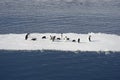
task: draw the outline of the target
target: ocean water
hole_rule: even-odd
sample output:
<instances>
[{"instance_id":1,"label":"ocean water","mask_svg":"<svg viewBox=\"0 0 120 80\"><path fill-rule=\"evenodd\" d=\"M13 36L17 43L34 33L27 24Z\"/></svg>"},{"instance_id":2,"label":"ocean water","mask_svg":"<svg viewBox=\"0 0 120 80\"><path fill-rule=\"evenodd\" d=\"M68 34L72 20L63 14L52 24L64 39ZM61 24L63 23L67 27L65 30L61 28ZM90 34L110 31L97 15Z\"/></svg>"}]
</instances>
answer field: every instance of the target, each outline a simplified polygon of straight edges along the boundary
<instances>
[{"instance_id":1,"label":"ocean water","mask_svg":"<svg viewBox=\"0 0 120 80\"><path fill-rule=\"evenodd\" d=\"M92 32L99 33L97 32L106 33L120 35L120 8L119 4L120 2L117 0L116 1L112 0L109 2L82 2L71 0L72 1L66 0L60 0L60 2L55 1L55 0L43 2L39 2L39 0L32 0L28 1L28 0L24 1L24 0L19 1L15 0L1 0L0 3L0 34L19 33L49 33L47 32L54 33L70 33L68 32L77 33L87 33ZM0 50L0 80L120 80L120 52L80 52L48 51L12 51ZM85 0L80 0L83 1Z\"/></svg>"},{"instance_id":2,"label":"ocean water","mask_svg":"<svg viewBox=\"0 0 120 80\"><path fill-rule=\"evenodd\" d=\"M119 80L120 78L120 53L115 53L111 52L108 54L107 55L103 52L98 53L94 52L77 52L79 53L71 52L52 51L12 51L0 51L0 79L3 80L34 80L32 79L39 80L104 80Z\"/></svg>"}]
</instances>

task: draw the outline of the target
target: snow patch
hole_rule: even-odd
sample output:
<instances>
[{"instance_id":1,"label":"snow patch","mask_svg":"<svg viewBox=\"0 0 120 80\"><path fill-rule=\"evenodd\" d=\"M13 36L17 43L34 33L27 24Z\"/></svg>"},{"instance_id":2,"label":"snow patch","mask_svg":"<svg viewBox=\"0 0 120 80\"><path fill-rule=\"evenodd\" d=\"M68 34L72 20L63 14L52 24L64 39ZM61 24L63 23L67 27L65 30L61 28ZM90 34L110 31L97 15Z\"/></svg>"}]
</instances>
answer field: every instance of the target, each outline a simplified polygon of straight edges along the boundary
<instances>
[{"instance_id":1,"label":"snow patch","mask_svg":"<svg viewBox=\"0 0 120 80\"><path fill-rule=\"evenodd\" d=\"M119 52L120 50L120 36L118 35L111 34L99 33L91 33L85 34L69 33L64 33L62 38L60 33L31 33L28 38L29 39L25 40L25 35L27 34L23 33L25 34L1 34L0 37L0 50L52 50L69 51L114 51ZM53 42L51 39L50 35L52 36L56 36L55 40ZM91 40L92 40L90 43L88 37L90 36L88 35L91 35ZM43 36L46 36L46 39L42 39ZM78 38L80 38L80 43L78 43ZM30 39L32 39L35 38L37 39L34 41ZM76 42L72 42L72 40L76 40ZM66 37L70 39L68 41L66 38ZM57 38L59 38L62 40L57 40Z\"/></svg>"}]
</instances>

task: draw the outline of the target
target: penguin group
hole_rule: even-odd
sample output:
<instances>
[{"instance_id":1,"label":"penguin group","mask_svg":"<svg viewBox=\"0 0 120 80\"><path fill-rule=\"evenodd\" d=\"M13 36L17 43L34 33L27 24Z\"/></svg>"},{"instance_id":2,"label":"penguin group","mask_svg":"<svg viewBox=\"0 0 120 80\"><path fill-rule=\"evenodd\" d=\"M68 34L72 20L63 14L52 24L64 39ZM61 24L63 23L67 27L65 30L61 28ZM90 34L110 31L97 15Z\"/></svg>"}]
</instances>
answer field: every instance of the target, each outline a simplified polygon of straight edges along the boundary
<instances>
[{"instance_id":1,"label":"penguin group","mask_svg":"<svg viewBox=\"0 0 120 80\"><path fill-rule=\"evenodd\" d=\"M50 39L53 43L55 40L64 40L69 41L71 41L69 40L71 39L67 37L68 36L63 37L63 33L61 33L61 37L58 37L50 35ZM76 39L78 40L72 39L74 40L70 40L73 42L81 43L80 42L80 38ZM29 40L28 39L30 35L30 33L27 33L25 36L25 40ZM90 34L88 38L89 42L91 42L91 36ZM31 38L32 41L36 41L38 39L36 38ZM42 36L41 39L47 39L47 37L46 36Z\"/></svg>"},{"instance_id":2,"label":"penguin group","mask_svg":"<svg viewBox=\"0 0 120 80\"><path fill-rule=\"evenodd\" d=\"M29 40L28 39L30 35L30 33L27 33L25 36L25 40ZM32 41L36 41L38 39L36 38L31 38Z\"/></svg>"}]
</instances>

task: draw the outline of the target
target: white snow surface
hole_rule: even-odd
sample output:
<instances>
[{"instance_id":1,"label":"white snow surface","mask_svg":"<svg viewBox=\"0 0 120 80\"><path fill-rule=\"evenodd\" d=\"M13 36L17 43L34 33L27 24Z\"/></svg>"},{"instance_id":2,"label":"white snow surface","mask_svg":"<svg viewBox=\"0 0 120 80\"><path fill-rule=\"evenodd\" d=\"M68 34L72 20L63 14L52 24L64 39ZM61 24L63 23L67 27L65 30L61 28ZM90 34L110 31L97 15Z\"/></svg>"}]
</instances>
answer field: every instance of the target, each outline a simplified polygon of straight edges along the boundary
<instances>
[{"instance_id":1,"label":"white snow surface","mask_svg":"<svg viewBox=\"0 0 120 80\"><path fill-rule=\"evenodd\" d=\"M120 36L118 35L113 34L97 33L80 34L74 33L64 33L62 38L61 38L61 34L59 33L31 33L29 36L28 40L25 40L25 37L26 33L22 34L1 34L0 37L0 50L51 50L68 51L112 51L119 52L120 50ZM55 37L60 38L62 39L60 40L56 40L54 41L50 40L50 35L53 36L57 36ZM91 35L91 40L92 40L90 43L88 39L89 35ZM37 38L37 40L35 41L30 40L33 38ZM66 40L65 37L66 36L71 39L70 40ZM42 39L43 35L44 36L48 37L46 39ZM77 42L78 38L80 38L80 43ZM76 40L76 42L72 42L72 40Z\"/></svg>"}]
</instances>

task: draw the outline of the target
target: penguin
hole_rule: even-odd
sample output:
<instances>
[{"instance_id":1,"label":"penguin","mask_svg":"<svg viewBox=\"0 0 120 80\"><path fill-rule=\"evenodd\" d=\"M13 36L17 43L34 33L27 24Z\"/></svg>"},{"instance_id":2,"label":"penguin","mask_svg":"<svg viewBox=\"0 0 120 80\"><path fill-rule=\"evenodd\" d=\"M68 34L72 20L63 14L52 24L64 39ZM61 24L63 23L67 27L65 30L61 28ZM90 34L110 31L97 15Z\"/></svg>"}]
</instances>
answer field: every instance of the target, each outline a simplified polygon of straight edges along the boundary
<instances>
[{"instance_id":1,"label":"penguin","mask_svg":"<svg viewBox=\"0 0 120 80\"><path fill-rule=\"evenodd\" d=\"M91 42L91 36L90 34L88 40L89 38L89 42Z\"/></svg>"},{"instance_id":2,"label":"penguin","mask_svg":"<svg viewBox=\"0 0 120 80\"><path fill-rule=\"evenodd\" d=\"M78 38L78 43L80 43L80 38Z\"/></svg>"},{"instance_id":3,"label":"penguin","mask_svg":"<svg viewBox=\"0 0 120 80\"><path fill-rule=\"evenodd\" d=\"M31 33L27 33L25 37L25 40L27 40L30 34Z\"/></svg>"},{"instance_id":4,"label":"penguin","mask_svg":"<svg viewBox=\"0 0 120 80\"><path fill-rule=\"evenodd\" d=\"M42 39L46 39L46 36L43 36Z\"/></svg>"}]
</instances>

